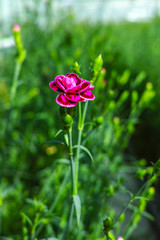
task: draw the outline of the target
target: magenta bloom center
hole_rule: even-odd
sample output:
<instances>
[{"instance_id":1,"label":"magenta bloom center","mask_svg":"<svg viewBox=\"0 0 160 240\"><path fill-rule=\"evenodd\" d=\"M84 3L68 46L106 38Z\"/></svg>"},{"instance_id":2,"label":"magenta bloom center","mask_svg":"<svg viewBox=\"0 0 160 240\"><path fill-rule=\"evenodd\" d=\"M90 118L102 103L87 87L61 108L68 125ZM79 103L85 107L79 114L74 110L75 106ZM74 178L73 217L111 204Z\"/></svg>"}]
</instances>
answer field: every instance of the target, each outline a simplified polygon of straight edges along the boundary
<instances>
[{"instance_id":1,"label":"magenta bloom center","mask_svg":"<svg viewBox=\"0 0 160 240\"><path fill-rule=\"evenodd\" d=\"M62 93L58 95L56 99L57 104L64 107L72 107L76 106L78 102L84 102L87 100L94 100L95 98L94 94L90 91L94 88L89 81L80 78L74 73L69 73L65 75L67 76L61 75L57 76L54 81L50 82L49 87L50 85L51 89L57 92L58 92Z\"/></svg>"},{"instance_id":2,"label":"magenta bloom center","mask_svg":"<svg viewBox=\"0 0 160 240\"><path fill-rule=\"evenodd\" d=\"M65 78L64 79L64 85L66 89L69 88L76 86L76 80L75 79L71 77L72 78L67 77Z\"/></svg>"}]
</instances>

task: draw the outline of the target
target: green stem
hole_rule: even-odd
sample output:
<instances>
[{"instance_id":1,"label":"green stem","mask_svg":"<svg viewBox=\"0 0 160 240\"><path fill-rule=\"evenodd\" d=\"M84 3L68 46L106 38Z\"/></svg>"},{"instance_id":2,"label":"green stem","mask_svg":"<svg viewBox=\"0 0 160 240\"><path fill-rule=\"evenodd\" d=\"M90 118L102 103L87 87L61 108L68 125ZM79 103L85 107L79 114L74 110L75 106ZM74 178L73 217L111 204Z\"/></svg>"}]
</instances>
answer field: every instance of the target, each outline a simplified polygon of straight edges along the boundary
<instances>
[{"instance_id":1,"label":"green stem","mask_svg":"<svg viewBox=\"0 0 160 240\"><path fill-rule=\"evenodd\" d=\"M137 222L133 223L135 222L133 222L137 214L137 212L138 214L140 210L139 209L135 209L133 213L130 220L129 221L125 229L124 230L123 234L124 238L125 239L127 240L136 227L137 226ZM134 198L139 195L141 194L142 196L143 190L144 192L147 187L148 184L148 186L150 185L149 181L151 180L154 175L152 174L148 179L142 186L136 195L132 197Z\"/></svg>"},{"instance_id":2,"label":"green stem","mask_svg":"<svg viewBox=\"0 0 160 240\"><path fill-rule=\"evenodd\" d=\"M8 131L10 119L11 113L12 111L13 101L15 97L17 89L18 81L19 75L21 70L22 62L16 62L13 78L12 83L10 95L10 103L8 111L6 118L6 125L4 131L4 139L6 136Z\"/></svg>"},{"instance_id":3,"label":"green stem","mask_svg":"<svg viewBox=\"0 0 160 240\"><path fill-rule=\"evenodd\" d=\"M133 220L134 220L136 216L139 211L140 210L135 210L134 213L133 213L131 218L125 229L123 233L124 238L127 240L130 235L135 229L138 223L134 223L132 226Z\"/></svg>"},{"instance_id":4,"label":"green stem","mask_svg":"<svg viewBox=\"0 0 160 240\"><path fill-rule=\"evenodd\" d=\"M71 128L68 133L69 143L69 147L70 163L71 169L72 185L72 195L76 195L76 190L75 175L75 166L73 158L73 154L72 139L72 128Z\"/></svg>"},{"instance_id":5,"label":"green stem","mask_svg":"<svg viewBox=\"0 0 160 240\"><path fill-rule=\"evenodd\" d=\"M79 102L79 116L78 129L79 131L81 128L81 123L82 119L81 112L81 102Z\"/></svg>"},{"instance_id":6,"label":"green stem","mask_svg":"<svg viewBox=\"0 0 160 240\"><path fill-rule=\"evenodd\" d=\"M76 195L76 190L77 192L76 188L75 177L75 169L73 157L73 153L72 140L72 128L70 128L68 132L69 146L68 145L69 149L70 161L71 170L72 186L72 195ZM73 199L72 201L69 217L67 224L62 237L62 240L67 240L68 235L70 226L71 226L73 216L74 208L74 204Z\"/></svg>"},{"instance_id":7,"label":"green stem","mask_svg":"<svg viewBox=\"0 0 160 240\"><path fill-rule=\"evenodd\" d=\"M88 105L88 101L86 101L84 108L82 119L82 131L83 129L84 124L87 111Z\"/></svg>"},{"instance_id":8,"label":"green stem","mask_svg":"<svg viewBox=\"0 0 160 240\"><path fill-rule=\"evenodd\" d=\"M78 140L77 144L78 146L81 145L82 136L84 125L86 115L87 111L88 103L88 100L85 104L83 112L83 115L81 115L81 103L79 103L79 115L78 130ZM75 165L75 180L76 190L75 195L79 194L78 193L78 182L79 166L79 162L80 148L78 147L76 152Z\"/></svg>"},{"instance_id":9,"label":"green stem","mask_svg":"<svg viewBox=\"0 0 160 240\"><path fill-rule=\"evenodd\" d=\"M10 97L10 105L12 105L13 100L16 94L17 89L17 85L20 72L22 64L22 62L18 61L17 60L16 64L13 78L11 90Z\"/></svg>"},{"instance_id":10,"label":"green stem","mask_svg":"<svg viewBox=\"0 0 160 240\"><path fill-rule=\"evenodd\" d=\"M57 195L56 196L56 197L51 206L49 210L48 209L48 213L52 213L57 205L58 202L63 192L65 187L66 187L66 183L68 179L70 171L67 171L64 178L59 190ZM38 235L44 227L44 226L42 223L37 229L35 235L33 236L37 237Z\"/></svg>"},{"instance_id":11,"label":"green stem","mask_svg":"<svg viewBox=\"0 0 160 240\"><path fill-rule=\"evenodd\" d=\"M151 175L148 179L141 187L136 193L135 195L131 197L127 203L125 205L121 212L117 217L114 222L114 224L118 221L120 217L126 210L131 202L134 201L134 200L137 196L141 194L147 185L149 181L152 177L154 175Z\"/></svg>"},{"instance_id":12,"label":"green stem","mask_svg":"<svg viewBox=\"0 0 160 240\"><path fill-rule=\"evenodd\" d=\"M79 162L80 148L78 147L76 152L75 165L75 178L76 190L75 195L79 194L78 193L78 180L79 166ZM82 130L79 130L78 135L78 140L77 145L80 145L81 144L82 134Z\"/></svg>"},{"instance_id":13,"label":"green stem","mask_svg":"<svg viewBox=\"0 0 160 240\"><path fill-rule=\"evenodd\" d=\"M111 240L111 239L107 233L106 238L107 240Z\"/></svg>"},{"instance_id":14,"label":"green stem","mask_svg":"<svg viewBox=\"0 0 160 240\"><path fill-rule=\"evenodd\" d=\"M67 240L70 226L71 226L73 216L74 208L74 204L73 201L71 207L68 221L65 229L62 237L62 240Z\"/></svg>"},{"instance_id":15,"label":"green stem","mask_svg":"<svg viewBox=\"0 0 160 240\"><path fill-rule=\"evenodd\" d=\"M65 175L62 183L60 187L57 195L56 196L56 197L49 210L50 213L52 213L57 205L58 202L63 192L65 187L66 187L66 183L68 179L69 175L69 171L67 171Z\"/></svg>"},{"instance_id":16,"label":"green stem","mask_svg":"<svg viewBox=\"0 0 160 240\"><path fill-rule=\"evenodd\" d=\"M8 108L6 118L4 131L3 135L4 141L5 143L7 136L10 123L11 116L13 103L14 98L16 94L18 80L22 64L22 62L19 62L17 61L15 66L13 78L12 83L10 95L10 99L9 110ZM5 151L3 150L1 154L2 156L2 160L0 166L1 170L0 179L2 179L4 174L3 173L4 169L5 155Z\"/></svg>"}]
</instances>

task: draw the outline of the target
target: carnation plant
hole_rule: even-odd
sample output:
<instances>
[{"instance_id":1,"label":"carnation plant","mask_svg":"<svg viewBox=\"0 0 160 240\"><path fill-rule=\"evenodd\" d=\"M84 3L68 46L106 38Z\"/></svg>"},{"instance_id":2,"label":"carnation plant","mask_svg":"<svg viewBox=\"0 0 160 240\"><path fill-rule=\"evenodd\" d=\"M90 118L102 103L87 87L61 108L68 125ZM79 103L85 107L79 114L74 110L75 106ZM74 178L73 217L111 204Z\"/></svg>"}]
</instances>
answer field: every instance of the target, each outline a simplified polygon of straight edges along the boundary
<instances>
[{"instance_id":1,"label":"carnation plant","mask_svg":"<svg viewBox=\"0 0 160 240\"><path fill-rule=\"evenodd\" d=\"M64 75L57 76L54 81L52 81L49 85L51 89L57 92L60 92L61 94L57 96L56 101L60 106L64 108L63 110L61 107L61 120L62 120L65 133L65 138L69 151L71 171L72 181L72 201L69 219L64 233L63 240L67 239L69 229L73 216L74 210L75 208L77 219L78 226L80 222L81 208L81 203L80 198L78 194L78 185L79 163L79 158L81 149L87 152L92 158L91 154L88 149L81 145L81 140L85 121L86 113L87 115L88 100L94 100L95 98L94 94L90 91L94 88L90 81L85 80L81 78L75 73L69 73L64 76ZM72 146L72 131L73 119L75 110L69 108L75 108L78 103L79 111L78 130L78 136L77 145ZM82 112L81 103L85 101L85 105L83 109L83 114ZM76 155L73 155L73 148L77 148Z\"/></svg>"}]
</instances>

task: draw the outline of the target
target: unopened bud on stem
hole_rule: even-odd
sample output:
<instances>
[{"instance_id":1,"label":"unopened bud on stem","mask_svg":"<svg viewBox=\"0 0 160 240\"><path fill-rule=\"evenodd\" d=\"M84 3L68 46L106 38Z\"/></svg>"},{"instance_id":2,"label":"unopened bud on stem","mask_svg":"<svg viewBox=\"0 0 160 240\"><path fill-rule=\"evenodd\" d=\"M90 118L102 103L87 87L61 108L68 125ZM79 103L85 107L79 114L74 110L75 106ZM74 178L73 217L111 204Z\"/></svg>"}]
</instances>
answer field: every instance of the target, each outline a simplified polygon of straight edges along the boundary
<instances>
[{"instance_id":1,"label":"unopened bud on stem","mask_svg":"<svg viewBox=\"0 0 160 240\"><path fill-rule=\"evenodd\" d=\"M13 27L13 32L20 32L20 26L17 24L16 23Z\"/></svg>"},{"instance_id":2,"label":"unopened bud on stem","mask_svg":"<svg viewBox=\"0 0 160 240\"><path fill-rule=\"evenodd\" d=\"M103 227L105 228L103 228L105 235L109 235L108 234L111 229L113 229L113 220L112 219L108 217L109 218L106 218L103 222Z\"/></svg>"},{"instance_id":3,"label":"unopened bud on stem","mask_svg":"<svg viewBox=\"0 0 160 240\"><path fill-rule=\"evenodd\" d=\"M125 240L120 236L116 239L119 240Z\"/></svg>"},{"instance_id":4,"label":"unopened bud on stem","mask_svg":"<svg viewBox=\"0 0 160 240\"><path fill-rule=\"evenodd\" d=\"M60 115L62 123L64 130L68 131L70 130L72 126L74 121L73 122L73 118L75 113L75 107L71 108L68 108L60 107Z\"/></svg>"},{"instance_id":5,"label":"unopened bud on stem","mask_svg":"<svg viewBox=\"0 0 160 240\"><path fill-rule=\"evenodd\" d=\"M16 60L19 62L23 62L26 56L26 52L23 46L21 38L21 29L19 25L17 24L16 23L13 27L13 33L16 46L17 50Z\"/></svg>"}]
</instances>

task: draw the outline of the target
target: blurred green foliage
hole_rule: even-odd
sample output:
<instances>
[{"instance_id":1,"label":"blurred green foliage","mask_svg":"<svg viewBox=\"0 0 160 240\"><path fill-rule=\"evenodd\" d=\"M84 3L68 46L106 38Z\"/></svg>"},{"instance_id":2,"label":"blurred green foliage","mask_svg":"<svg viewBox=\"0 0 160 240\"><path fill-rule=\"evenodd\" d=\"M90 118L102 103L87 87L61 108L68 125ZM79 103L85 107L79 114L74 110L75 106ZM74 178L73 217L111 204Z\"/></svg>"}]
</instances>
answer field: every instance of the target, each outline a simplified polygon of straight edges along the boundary
<instances>
[{"instance_id":1,"label":"blurred green foliage","mask_svg":"<svg viewBox=\"0 0 160 240\"><path fill-rule=\"evenodd\" d=\"M65 225L69 210L70 192L70 182L69 167L67 159L68 153L64 145L43 142L54 139L56 134L61 127L59 115L59 107L55 101L56 93L50 90L48 84L57 75L71 72L76 69L76 60L80 65L79 73L82 78L94 81L95 88L94 93L96 97L95 101L89 104L89 109L82 143L89 148L96 162L92 165L88 156L83 153L81 154L80 179L79 186L82 205L82 217L79 229L77 227L76 222L73 224L70 239L80 240L85 239L90 240L103 238L103 220L107 217L113 218L118 214L112 203L112 197L118 201L122 193L128 199L127 190L133 184L131 178L138 177L143 180L148 172L145 161L138 161L135 156L140 147L144 146L142 142L146 137L143 132L151 128L156 129L160 121L158 107L159 102L160 76L159 59L160 51L160 35L159 26L160 20L156 18L149 22L145 23L97 24L93 25L88 22L76 23L72 14L71 14L55 24L51 21L50 14L46 14L47 24L45 28L37 26L36 13L28 13L27 22L21 24L23 44L27 52L26 59L23 65L18 83L18 88L9 121L7 119L9 108L9 96L14 68L15 48L2 49L0 59L1 74L0 79L0 126L0 147L1 151L0 174L0 236L5 236L14 240L40 239L53 236L60 238ZM131 223L131 232L140 219L141 212L146 210L146 203L145 199L140 199L137 207L129 206L136 218ZM152 160L145 152L140 151L140 156L145 157L150 161L156 161L158 150L154 155ZM144 197L153 195L149 184L143 193ZM155 146L159 130L155 130L152 150L156 148ZM120 229L118 222L114 233L118 236ZM130 150L135 140L137 144L136 150ZM119 223L123 223L125 217L123 214L119 219ZM59 134L57 139L63 142L63 134ZM130 142L131 136L135 133L134 139ZM123 202L117 205L122 209ZM143 112L143 118L139 119ZM152 218L146 214L145 217Z\"/></svg>"}]
</instances>

